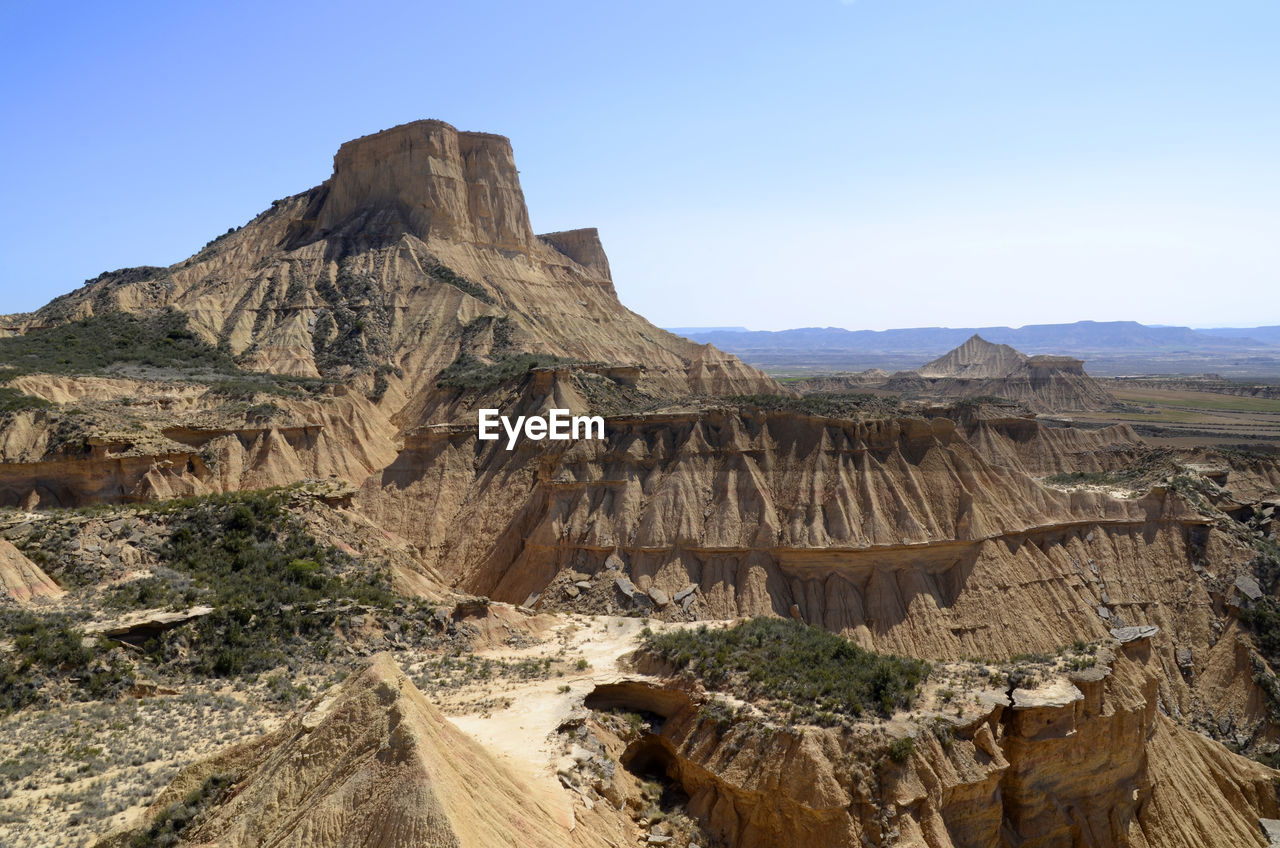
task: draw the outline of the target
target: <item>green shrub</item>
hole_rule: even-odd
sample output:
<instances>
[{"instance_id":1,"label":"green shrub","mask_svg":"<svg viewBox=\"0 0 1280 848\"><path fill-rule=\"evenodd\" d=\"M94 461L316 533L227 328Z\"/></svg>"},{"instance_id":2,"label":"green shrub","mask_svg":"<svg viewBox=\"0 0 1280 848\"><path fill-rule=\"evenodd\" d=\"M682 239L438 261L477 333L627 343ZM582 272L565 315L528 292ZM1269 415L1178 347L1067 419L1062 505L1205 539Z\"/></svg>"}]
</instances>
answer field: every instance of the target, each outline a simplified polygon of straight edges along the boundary
<instances>
[{"instance_id":1,"label":"green shrub","mask_svg":"<svg viewBox=\"0 0 1280 848\"><path fill-rule=\"evenodd\" d=\"M186 371L237 374L239 369L229 355L206 342L188 329L188 316L181 312L169 311L163 313L142 315L114 312L97 315L53 327L32 330L24 335L0 339L0 366L8 366L7 377L25 373L92 374L121 366L142 366Z\"/></svg>"},{"instance_id":2,"label":"green shrub","mask_svg":"<svg viewBox=\"0 0 1280 848\"><path fill-rule=\"evenodd\" d=\"M1241 609L1238 616L1240 621L1250 629L1260 652L1273 667L1280 665L1280 602L1271 593L1265 595ZM1280 578L1280 547L1268 539L1253 539L1257 553L1248 565L1266 592L1273 593ZM1276 702L1280 706L1280 696Z\"/></svg>"},{"instance_id":3,"label":"green shrub","mask_svg":"<svg viewBox=\"0 0 1280 848\"><path fill-rule=\"evenodd\" d=\"M774 394L761 394L730 396L724 399L728 403L741 406L748 406L768 411L784 411L817 416L839 418L889 414L899 408L899 399L893 396L882 397L867 393L831 392L815 392L798 397Z\"/></svg>"},{"instance_id":4,"label":"green shrub","mask_svg":"<svg viewBox=\"0 0 1280 848\"><path fill-rule=\"evenodd\" d=\"M53 406L44 399L25 394L8 386L0 386L0 415L30 409L44 409ZM14 375L5 375L9 377Z\"/></svg>"},{"instance_id":5,"label":"green shrub","mask_svg":"<svg viewBox=\"0 0 1280 848\"><path fill-rule=\"evenodd\" d=\"M534 354L526 353L503 356L491 363L486 363L466 353L462 353L437 376L437 385L442 388L451 388L465 390L484 390L523 376L533 368L574 363L574 360L547 354Z\"/></svg>"},{"instance_id":6,"label":"green shrub","mask_svg":"<svg viewBox=\"0 0 1280 848\"><path fill-rule=\"evenodd\" d=\"M85 633L73 626L69 618L60 614L43 615L23 610L5 610L0 613L0 638L12 640L13 651L0 655L0 715L45 701L43 683L50 679L70 679L75 696L83 700L94 700L114 696L132 681L132 669L129 664L110 654L110 646L100 640L85 645Z\"/></svg>"},{"instance_id":7,"label":"green shrub","mask_svg":"<svg viewBox=\"0 0 1280 848\"><path fill-rule=\"evenodd\" d=\"M169 805L152 823L148 828L135 834L128 844L129 848L168 848L180 843L182 834L208 809L220 800L234 781L234 776L227 774L215 774L206 779L200 786L190 792L180 801Z\"/></svg>"},{"instance_id":8,"label":"green shrub","mask_svg":"<svg viewBox=\"0 0 1280 848\"><path fill-rule=\"evenodd\" d=\"M279 397L293 397L297 398L320 394L335 381L325 379L272 374L251 374L245 373L235 377L216 380L209 383L210 390L213 394L233 400L249 400L261 394ZM268 402L250 408L247 412L266 417L279 412L279 408Z\"/></svg>"},{"instance_id":9,"label":"green shrub","mask_svg":"<svg viewBox=\"0 0 1280 848\"><path fill-rule=\"evenodd\" d=\"M426 267L427 274L434 280L450 285L483 302L492 305L495 301L483 288L454 271L444 264L437 262Z\"/></svg>"},{"instance_id":10,"label":"green shrub","mask_svg":"<svg viewBox=\"0 0 1280 848\"><path fill-rule=\"evenodd\" d=\"M788 704L793 718L823 724L837 724L840 716L859 716L867 709L887 717L897 709L911 707L931 666L923 661L873 653L836 634L797 622L773 618L755 618L728 629L682 629L651 636L643 641L641 649L680 669L686 669L711 689L732 692L742 697Z\"/></svg>"},{"instance_id":11,"label":"green shrub","mask_svg":"<svg viewBox=\"0 0 1280 848\"><path fill-rule=\"evenodd\" d=\"M159 552L169 569L200 589L194 594L183 594L184 601L199 599L216 609L193 624L195 649L183 660L180 650L166 642L149 644L151 657L158 662L183 664L196 674L229 677L256 673L310 657L323 658L332 632L333 619L322 612L326 606L346 601L389 609L395 602L384 574L364 572L351 557L316 541L288 510L287 490L246 492L173 502L156 508L174 514L171 533ZM174 580L173 592L183 591Z\"/></svg>"},{"instance_id":12,"label":"green shrub","mask_svg":"<svg viewBox=\"0 0 1280 848\"><path fill-rule=\"evenodd\" d=\"M1005 408L1011 408L1020 406L1019 402L1010 399L992 395L982 395L960 400L953 405L956 410L971 410L981 406L993 406Z\"/></svg>"},{"instance_id":13,"label":"green shrub","mask_svg":"<svg viewBox=\"0 0 1280 848\"><path fill-rule=\"evenodd\" d=\"M904 763L911 755L914 751L915 747L915 741L913 737L909 736L904 736L893 740L888 746L887 751L888 757L896 763Z\"/></svg>"}]
</instances>

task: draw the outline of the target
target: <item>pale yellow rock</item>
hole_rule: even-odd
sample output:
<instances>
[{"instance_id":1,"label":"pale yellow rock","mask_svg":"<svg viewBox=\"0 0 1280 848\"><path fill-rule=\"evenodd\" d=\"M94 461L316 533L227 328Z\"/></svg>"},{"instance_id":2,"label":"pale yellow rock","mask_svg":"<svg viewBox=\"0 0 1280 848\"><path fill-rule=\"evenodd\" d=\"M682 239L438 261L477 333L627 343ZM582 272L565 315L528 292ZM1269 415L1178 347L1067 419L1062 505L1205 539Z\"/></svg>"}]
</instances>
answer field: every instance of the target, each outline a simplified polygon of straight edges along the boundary
<instances>
[{"instance_id":1,"label":"pale yellow rock","mask_svg":"<svg viewBox=\"0 0 1280 848\"><path fill-rule=\"evenodd\" d=\"M222 342L250 369L305 376L321 373L316 351L326 342L324 326L339 307L365 314L365 344L384 346L372 359L402 369L391 396L407 398L434 388L434 377L462 351L479 319L503 319L510 348L594 362L644 366L648 385L658 392L736 394L783 390L773 380L731 356L656 328L618 302L606 257L594 229L554 233L543 239L532 232L509 140L492 134L461 132L441 121L417 121L345 143L335 156L333 177L313 190L283 200L193 258L140 281L98 281L31 315L11 320L12 330L23 331L108 310L146 312L173 307L190 315L192 329L211 342ZM468 292L446 281L465 278ZM502 344L478 352L502 355Z\"/></svg>"},{"instance_id":2,"label":"pale yellow rock","mask_svg":"<svg viewBox=\"0 0 1280 848\"><path fill-rule=\"evenodd\" d=\"M153 816L212 773L235 774L233 790L196 826L182 835L184 844L225 848L271 845L288 848L456 846L460 848L556 848L599 844L574 826L574 816L565 799L516 775L456 728L426 699L388 656L379 654L365 671L352 677L266 738L238 747L187 769L151 807ZM105 844L128 844L118 834Z\"/></svg>"},{"instance_id":3,"label":"pale yellow rock","mask_svg":"<svg viewBox=\"0 0 1280 848\"><path fill-rule=\"evenodd\" d=\"M7 540L0 538L0 589L13 600L23 604L40 599L55 599L66 593L57 584Z\"/></svg>"}]
</instances>

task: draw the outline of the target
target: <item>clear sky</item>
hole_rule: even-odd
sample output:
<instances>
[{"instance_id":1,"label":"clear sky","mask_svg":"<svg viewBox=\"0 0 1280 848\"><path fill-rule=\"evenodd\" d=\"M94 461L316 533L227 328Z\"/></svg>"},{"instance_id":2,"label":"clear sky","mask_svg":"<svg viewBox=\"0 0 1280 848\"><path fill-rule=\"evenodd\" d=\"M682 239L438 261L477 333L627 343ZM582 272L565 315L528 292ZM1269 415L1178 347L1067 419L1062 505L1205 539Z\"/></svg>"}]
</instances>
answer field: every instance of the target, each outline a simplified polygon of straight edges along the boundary
<instances>
[{"instance_id":1,"label":"clear sky","mask_svg":"<svg viewBox=\"0 0 1280 848\"><path fill-rule=\"evenodd\" d=\"M279 198L321 183L342 140L427 116L511 137L536 231L599 226L623 303L663 326L742 325L753 328L959 326L1125 319L1194 326L1280 324L1280 2L1147 0L793 0L789 2L402 2L44 3L4 0L0 8L3 185L0 207L0 312L31 309L106 269L178 261Z\"/></svg>"}]
</instances>

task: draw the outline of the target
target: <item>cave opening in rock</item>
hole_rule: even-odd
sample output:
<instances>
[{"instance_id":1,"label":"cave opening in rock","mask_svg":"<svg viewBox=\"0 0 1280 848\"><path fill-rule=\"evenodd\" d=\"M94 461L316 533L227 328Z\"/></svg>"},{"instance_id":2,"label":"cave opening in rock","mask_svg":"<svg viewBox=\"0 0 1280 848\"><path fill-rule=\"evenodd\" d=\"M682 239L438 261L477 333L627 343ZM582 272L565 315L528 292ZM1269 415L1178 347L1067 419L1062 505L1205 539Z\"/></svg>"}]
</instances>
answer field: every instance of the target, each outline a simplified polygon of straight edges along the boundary
<instances>
[{"instance_id":1,"label":"cave opening in rock","mask_svg":"<svg viewBox=\"0 0 1280 848\"><path fill-rule=\"evenodd\" d=\"M683 784L680 763L669 743L661 737L649 734L634 742L623 753L619 761L625 769L640 780L645 799L666 818L676 815L687 820L690 826L696 826L687 809L690 798Z\"/></svg>"},{"instance_id":2,"label":"cave opening in rock","mask_svg":"<svg viewBox=\"0 0 1280 848\"><path fill-rule=\"evenodd\" d=\"M677 780L679 773L679 764L675 756L659 737L651 735L634 742L624 752L621 758L621 763L629 772L643 779L654 779L666 781Z\"/></svg>"}]
</instances>

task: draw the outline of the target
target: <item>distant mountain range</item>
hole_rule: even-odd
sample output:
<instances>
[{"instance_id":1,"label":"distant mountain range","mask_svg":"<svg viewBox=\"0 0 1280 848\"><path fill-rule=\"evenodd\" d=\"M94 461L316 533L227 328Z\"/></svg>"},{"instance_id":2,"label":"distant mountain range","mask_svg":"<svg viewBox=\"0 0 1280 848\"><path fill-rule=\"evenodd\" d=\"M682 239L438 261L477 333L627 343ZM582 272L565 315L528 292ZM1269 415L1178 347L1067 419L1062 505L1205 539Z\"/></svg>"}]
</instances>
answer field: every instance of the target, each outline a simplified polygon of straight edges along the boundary
<instances>
[{"instance_id":1,"label":"distant mountain range","mask_svg":"<svg viewBox=\"0 0 1280 848\"><path fill-rule=\"evenodd\" d=\"M1089 372L1097 374L1213 372L1241 378L1280 377L1280 326L1199 329L1146 325L1131 321L1102 322L1082 321L1068 324L1045 324L1011 327L950 328L934 327L877 331L834 328L802 328L779 331L751 331L736 327L670 328L672 332L725 349L755 365L776 370L861 370L875 367L892 371L915 368L955 347L976 333L992 343L1010 345L1028 354L1060 354L1085 359Z\"/></svg>"}]
</instances>

